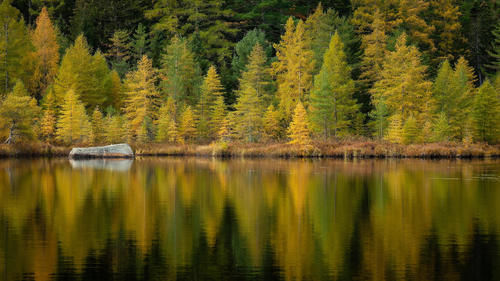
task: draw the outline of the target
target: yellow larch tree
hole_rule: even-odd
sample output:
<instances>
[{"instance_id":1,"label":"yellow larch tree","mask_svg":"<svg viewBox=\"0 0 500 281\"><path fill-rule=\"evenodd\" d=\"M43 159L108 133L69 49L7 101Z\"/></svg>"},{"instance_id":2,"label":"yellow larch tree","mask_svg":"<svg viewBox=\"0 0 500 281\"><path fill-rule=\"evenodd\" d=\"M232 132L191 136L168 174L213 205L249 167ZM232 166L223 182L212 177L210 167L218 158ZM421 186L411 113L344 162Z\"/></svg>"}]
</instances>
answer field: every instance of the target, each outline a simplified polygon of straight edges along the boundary
<instances>
[{"instance_id":1,"label":"yellow larch tree","mask_svg":"<svg viewBox=\"0 0 500 281\"><path fill-rule=\"evenodd\" d=\"M197 131L196 130L195 117L193 112L190 106L188 106L184 111L181 116L180 124L179 125L179 135L178 133L179 139L177 140L181 143L194 140L196 136Z\"/></svg>"},{"instance_id":2,"label":"yellow larch tree","mask_svg":"<svg viewBox=\"0 0 500 281\"><path fill-rule=\"evenodd\" d=\"M126 98L124 102L124 108L123 108L129 127L129 134L133 140L139 140L139 136L145 137L144 130L148 130L151 128L145 128L148 124L148 120L153 120L156 116L158 108L158 103L159 93L156 87L157 76L156 71L152 66L152 62L147 56L143 56L141 60L139 61L137 70L128 74L126 80L124 81L125 93Z\"/></svg>"},{"instance_id":3,"label":"yellow larch tree","mask_svg":"<svg viewBox=\"0 0 500 281\"><path fill-rule=\"evenodd\" d=\"M288 131L288 135L290 139L290 144L295 144L303 148L310 148L311 144L310 132L307 121L307 113L304 107L301 102L298 102L295 109L292 121L290 124Z\"/></svg>"},{"instance_id":4,"label":"yellow larch tree","mask_svg":"<svg viewBox=\"0 0 500 281\"><path fill-rule=\"evenodd\" d=\"M103 142L105 138L105 129L104 124L103 115L100 110L99 107L96 107L93 112L91 120L90 141L95 144L98 144Z\"/></svg>"},{"instance_id":5,"label":"yellow larch tree","mask_svg":"<svg viewBox=\"0 0 500 281\"><path fill-rule=\"evenodd\" d=\"M79 99L78 95L72 89L67 92L65 97L57 124L57 139L64 144L69 144L81 142L87 139L90 131L90 125L83 103Z\"/></svg>"},{"instance_id":6,"label":"yellow larch tree","mask_svg":"<svg viewBox=\"0 0 500 281\"><path fill-rule=\"evenodd\" d=\"M57 117L56 119L57 107L58 105L55 98L54 92L50 89L46 95L45 94L43 105L43 113L40 126L40 134L43 140L49 142L53 142L54 140L56 129L56 125Z\"/></svg>"},{"instance_id":7,"label":"yellow larch tree","mask_svg":"<svg viewBox=\"0 0 500 281\"><path fill-rule=\"evenodd\" d=\"M38 97L43 96L47 87L53 83L58 70L58 66L60 57L59 52L59 45L57 39L57 32L49 17L48 10L44 7L41 12L36 21L36 27L31 34L32 42L35 48L35 53L34 57L36 61L32 81L33 92L37 93Z\"/></svg>"},{"instance_id":8,"label":"yellow larch tree","mask_svg":"<svg viewBox=\"0 0 500 281\"><path fill-rule=\"evenodd\" d=\"M376 81L377 81L381 72L386 52L387 36L385 32L384 23L379 10L376 10L374 16L373 21L370 25L371 33L362 36L362 47L364 48L364 52L361 69L362 70L361 79L371 85Z\"/></svg>"},{"instance_id":9,"label":"yellow larch tree","mask_svg":"<svg viewBox=\"0 0 500 281\"><path fill-rule=\"evenodd\" d=\"M279 113L275 108L271 103L264 114L262 122L263 124L263 139L267 141L275 141L279 139L281 132L280 119L280 115Z\"/></svg>"},{"instance_id":10,"label":"yellow larch tree","mask_svg":"<svg viewBox=\"0 0 500 281\"><path fill-rule=\"evenodd\" d=\"M168 142L172 143L176 141L177 137L177 130L175 118L175 104L174 100L171 96L167 101L167 102L163 104L159 111L159 117L157 121L157 127L156 142Z\"/></svg>"},{"instance_id":11,"label":"yellow larch tree","mask_svg":"<svg viewBox=\"0 0 500 281\"><path fill-rule=\"evenodd\" d=\"M280 43L273 46L276 50L277 61L272 64L272 73L276 76L278 89L277 93L280 101L279 105L285 119L289 121L298 102L307 102L310 91L312 87L312 75L315 63L313 58L314 54L305 35L305 30L304 23L300 20L296 27L292 18L290 17L286 24L285 34L281 38Z\"/></svg>"},{"instance_id":12,"label":"yellow larch tree","mask_svg":"<svg viewBox=\"0 0 500 281\"><path fill-rule=\"evenodd\" d=\"M216 136L218 125L214 122L212 122L212 118L216 117L221 113L216 111L217 108L220 112L220 100L223 96L223 87L215 66L211 66L208 71L204 79L201 89L201 96L197 107L198 127L199 134L201 138L211 138ZM218 120L222 122L222 119Z\"/></svg>"}]
</instances>

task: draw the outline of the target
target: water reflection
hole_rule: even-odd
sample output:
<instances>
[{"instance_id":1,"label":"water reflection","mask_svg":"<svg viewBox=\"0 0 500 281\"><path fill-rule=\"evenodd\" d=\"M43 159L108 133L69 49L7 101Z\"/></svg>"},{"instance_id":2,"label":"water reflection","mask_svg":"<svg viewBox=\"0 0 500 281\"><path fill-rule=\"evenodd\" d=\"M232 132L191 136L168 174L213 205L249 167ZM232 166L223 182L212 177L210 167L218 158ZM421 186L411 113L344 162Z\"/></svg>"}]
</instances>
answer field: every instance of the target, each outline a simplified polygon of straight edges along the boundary
<instances>
[{"instance_id":1,"label":"water reflection","mask_svg":"<svg viewBox=\"0 0 500 281\"><path fill-rule=\"evenodd\" d=\"M129 170L133 164L133 160L129 159L70 159L69 161L73 169L83 169L87 168L90 169L94 169L114 171L125 172Z\"/></svg>"},{"instance_id":2,"label":"water reflection","mask_svg":"<svg viewBox=\"0 0 500 281\"><path fill-rule=\"evenodd\" d=\"M106 163L70 163L66 160L0 161L0 280L315 280L327 279L332 280L500 280L500 161L465 161L379 160L368 161L252 160L221 161L209 159L138 159L118 173Z\"/></svg>"}]
</instances>

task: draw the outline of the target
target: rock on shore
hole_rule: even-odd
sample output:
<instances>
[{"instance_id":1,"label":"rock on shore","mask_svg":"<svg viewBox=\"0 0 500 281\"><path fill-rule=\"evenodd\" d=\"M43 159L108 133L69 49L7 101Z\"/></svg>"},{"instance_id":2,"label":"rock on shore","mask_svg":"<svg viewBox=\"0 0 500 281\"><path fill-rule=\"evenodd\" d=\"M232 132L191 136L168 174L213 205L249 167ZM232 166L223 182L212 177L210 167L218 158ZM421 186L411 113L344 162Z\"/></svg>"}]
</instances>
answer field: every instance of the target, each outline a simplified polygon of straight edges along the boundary
<instances>
[{"instance_id":1,"label":"rock on shore","mask_svg":"<svg viewBox=\"0 0 500 281\"><path fill-rule=\"evenodd\" d=\"M134 158L134 153L131 147L127 144L117 144L115 145L111 145L99 147L77 148L73 148L68 156L73 159L78 158Z\"/></svg>"}]
</instances>

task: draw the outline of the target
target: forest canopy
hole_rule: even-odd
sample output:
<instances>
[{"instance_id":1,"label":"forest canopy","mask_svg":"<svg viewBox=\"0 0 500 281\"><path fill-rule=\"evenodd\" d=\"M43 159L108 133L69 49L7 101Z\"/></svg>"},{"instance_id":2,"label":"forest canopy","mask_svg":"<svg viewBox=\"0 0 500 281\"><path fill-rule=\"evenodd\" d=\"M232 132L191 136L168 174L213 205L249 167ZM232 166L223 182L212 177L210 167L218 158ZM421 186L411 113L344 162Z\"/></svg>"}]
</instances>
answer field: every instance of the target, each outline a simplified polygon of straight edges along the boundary
<instances>
[{"instance_id":1,"label":"forest canopy","mask_svg":"<svg viewBox=\"0 0 500 281\"><path fill-rule=\"evenodd\" d=\"M250 143L287 142L308 147L312 140L373 139L405 144L437 142L483 142L493 144L500 143L500 2L493 0L331 0L321 1L287 0L283 1L263 0L155 0L3 0L0 6L0 140L7 143L42 142L61 145L113 143L117 142L182 144L187 143L233 142Z\"/></svg>"}]
</instances>

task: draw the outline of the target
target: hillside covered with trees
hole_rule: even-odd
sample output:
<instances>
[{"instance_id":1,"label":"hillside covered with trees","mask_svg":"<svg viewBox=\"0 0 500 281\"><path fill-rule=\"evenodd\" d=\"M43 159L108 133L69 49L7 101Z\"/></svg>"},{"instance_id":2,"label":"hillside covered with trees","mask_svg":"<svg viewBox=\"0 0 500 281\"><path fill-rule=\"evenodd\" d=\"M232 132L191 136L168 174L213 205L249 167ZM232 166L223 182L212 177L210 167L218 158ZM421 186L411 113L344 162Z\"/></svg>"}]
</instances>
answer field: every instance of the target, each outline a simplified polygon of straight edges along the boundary
<instances>
[{"instance_id":1,"label":"hillside covered with trees","mask_svg":"<svg viewBox=\"0 0 500 281\"><path fill-rule=\"evenodd\" d=\"M500 3L495 0L330 0L322 1L286 0L160 0L156 1L138 0L3 0L0 7L0 141L11 144L44 143L56 145L95 144L126 142L138 144L279 143L292 143L308 149L313 142L370 139L399 144L440 143L481 143L498 144L500 140Z\"/></svg>"}]
</instances>

